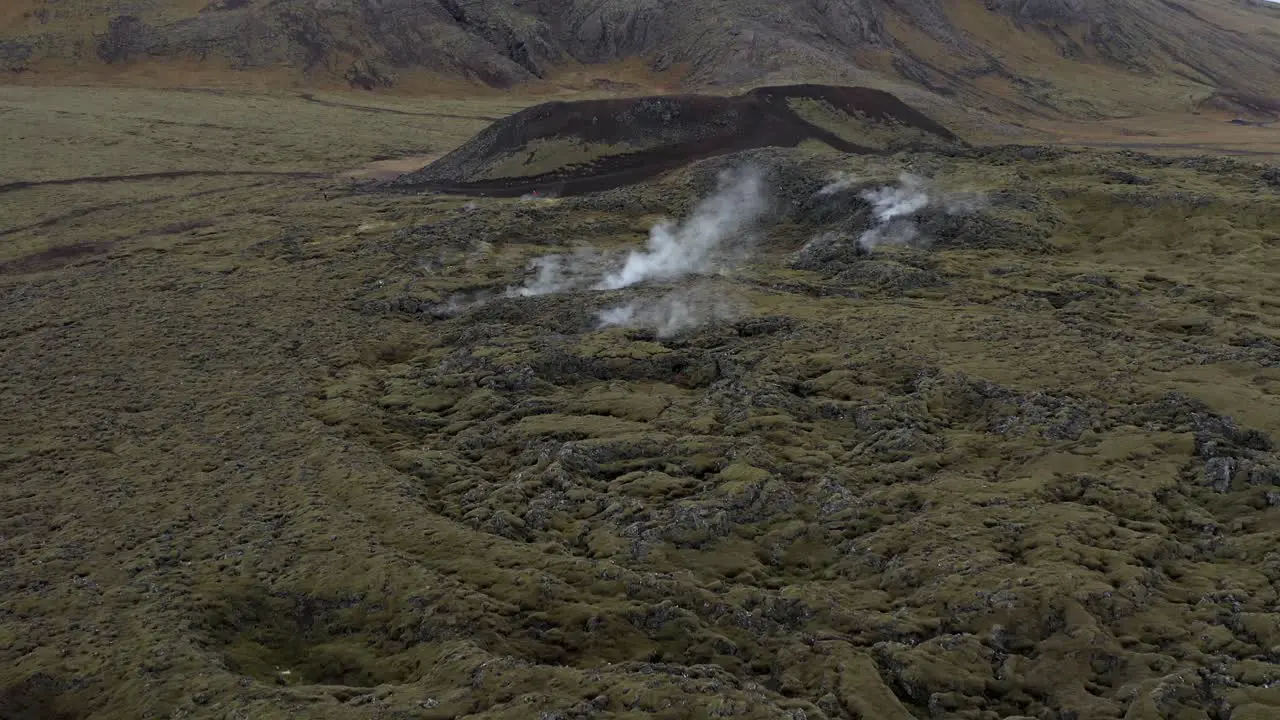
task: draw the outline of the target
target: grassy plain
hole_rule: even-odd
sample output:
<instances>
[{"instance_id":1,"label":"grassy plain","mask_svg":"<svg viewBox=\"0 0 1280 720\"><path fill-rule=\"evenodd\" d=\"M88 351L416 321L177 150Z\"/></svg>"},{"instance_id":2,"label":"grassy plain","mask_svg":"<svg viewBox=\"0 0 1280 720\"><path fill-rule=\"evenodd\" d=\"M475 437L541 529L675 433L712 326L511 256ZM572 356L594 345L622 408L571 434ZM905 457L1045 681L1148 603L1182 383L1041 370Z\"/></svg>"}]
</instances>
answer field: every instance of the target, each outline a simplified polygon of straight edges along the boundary
<instances>
[{"instance_id":1,"label":"grassy plain","mask_svg":"<svg viewBox=\"0 0 1280 720\"><path fill-rule=\"evenodd\" d=\"M1280 465L1268 438L1280 434L1280 214L1275 176L1240 160L1163 161L1130 153L1007 150L964 157L845 158L793 151L760 156L891 181L904 168L996 199L984 214L1003 235L966 225L949 243L802 269L791 259L813 232L802 215L772 225L748 265L702 283L735 303L739 316L675 338L594 326L594 312L629 295L581 293L501 300L446 318L425 311L455 293L519 285L529 260L585 241L605 250L639 247L652 220L695 200L695 170L649 186L541 203L357 192L348 172L377 161L453 148L520 100L441 100L0 86L0 494L0 716L20 718L866 718L1266 719L1280 714Z\"/></svg>"}]
</instances>

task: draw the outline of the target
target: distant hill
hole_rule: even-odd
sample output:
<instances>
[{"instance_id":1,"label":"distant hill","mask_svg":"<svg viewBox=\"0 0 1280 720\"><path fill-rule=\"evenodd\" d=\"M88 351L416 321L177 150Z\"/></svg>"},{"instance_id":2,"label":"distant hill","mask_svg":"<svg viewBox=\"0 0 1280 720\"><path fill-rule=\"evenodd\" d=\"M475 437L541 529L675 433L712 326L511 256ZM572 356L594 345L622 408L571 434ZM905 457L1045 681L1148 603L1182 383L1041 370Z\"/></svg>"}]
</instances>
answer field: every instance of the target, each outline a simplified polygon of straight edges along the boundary
<instances>
[{"instance_id":1,"label":"distant hill","mask_svg":"<svg viewBox=\"0 0 1280 720\"><path fill-rule=\"evenodd\" d=\"M885 91L854 87L797 85L759 88L741 96L677 95L546 103L525 109L495 123L461 146L422 170L400 177L393 185L480 194L515 196L531 191L565 194L611 188L635 182L704 158L763 147L796 147L809 142L848 153L864 154L963 145L963 141L949 130Z\"/></svg>"},{"instance_id":2,"label":"distant hill","mask_svg":"<svg viewBox=\"0 0 1280 720\"><path fill-rule=\"evenodd\" d=\"M1238 97L1265 104L1280 95L1280 5L1259 0L635 0L133 0L6 0L0 11L0 71L37 73L88 66L120 66L157 59L195 60L236 69L285 68L302 78L336 80L367 88L394 85L407 73L424 71L502 88L550 77L563 68L641 58L653 70L680 69L686 89L816 82L880 86L903 95L906 88L1001 112L1087 117L1157 109L1182 109L1212 97L1228 104Z\"/></svg>"}]
</instances>

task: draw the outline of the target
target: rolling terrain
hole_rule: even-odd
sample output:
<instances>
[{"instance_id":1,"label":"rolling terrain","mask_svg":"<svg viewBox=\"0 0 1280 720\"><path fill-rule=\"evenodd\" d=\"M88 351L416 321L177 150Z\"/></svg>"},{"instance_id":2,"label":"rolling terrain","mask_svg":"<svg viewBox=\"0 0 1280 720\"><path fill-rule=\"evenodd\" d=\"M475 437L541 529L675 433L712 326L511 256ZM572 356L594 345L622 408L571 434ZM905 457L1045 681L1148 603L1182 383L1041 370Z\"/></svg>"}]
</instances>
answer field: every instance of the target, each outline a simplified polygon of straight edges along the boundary
<instances>
[{"instance_id":1,"label":"rolling terrain","mask_svg":"<svg viewBox=\"0 0 1280 720\"><path fill-rule=\"evenodd\" d=\"M707 0L130 0L12 0L0 6L0 637L0 720L322 719L1270 720L1280 715L1280 4L1256 0Z\"/></svg>"},{"instance_id":2,"label":"rolling terrain","mask_svg":"<svg viewBox=\"0 0 1280 720\"><path fill-rule=\"evenodd\" d=\"M3 303L0 545L0 716L11 718L700 718L1219 718L1265 720L1280 712L1280 614L1276 614L1280 327L1275 324L1280 172L1251 160L992 144L852 155L817 146L763 148L704 159L642 184L559 199L484 199L407 192L363 179L394 157L442 157L517 108L495 100L423 101L86 88L0 88L5 154L0 170L0 297Z\"/></svg>"}]
</instances>

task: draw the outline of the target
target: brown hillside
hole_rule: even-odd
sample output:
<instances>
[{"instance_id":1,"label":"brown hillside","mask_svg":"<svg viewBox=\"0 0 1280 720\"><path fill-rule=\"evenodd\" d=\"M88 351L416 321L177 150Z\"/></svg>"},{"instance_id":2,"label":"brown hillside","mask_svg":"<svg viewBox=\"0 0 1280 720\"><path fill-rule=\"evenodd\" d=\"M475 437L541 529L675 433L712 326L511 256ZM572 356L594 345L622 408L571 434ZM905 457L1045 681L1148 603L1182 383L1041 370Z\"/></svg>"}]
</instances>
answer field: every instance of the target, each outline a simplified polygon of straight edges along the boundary
<instances>
[{"instance_id":1,"label":"brown hillside","mask_svg":"<svg viewBox=\"0 0 1280 720\"><path fill-rule=\"evenodd\" d=\"M880 86L902 95L913 91L1011 114L1096 116L1185 108L1216 93L1272 98L1280 84L1280 6L1240 0L1206 0L1192 4L1178 0L896 0L747 0L665 4L636 0L591 1L439 0L196 0L192 2L137 1L124 6L104 0L23 0L8 3L0 16L0 70L57 80L61 73L92 67L125 68L142 63L179 59L238 69L287 68L296 78L342 82L358 88L388 88L421 71L497 87L547 81L566 68L640 57L654 71L688 68L688 85L699 88L816 82Z\"/></svg>"}]
</instances>

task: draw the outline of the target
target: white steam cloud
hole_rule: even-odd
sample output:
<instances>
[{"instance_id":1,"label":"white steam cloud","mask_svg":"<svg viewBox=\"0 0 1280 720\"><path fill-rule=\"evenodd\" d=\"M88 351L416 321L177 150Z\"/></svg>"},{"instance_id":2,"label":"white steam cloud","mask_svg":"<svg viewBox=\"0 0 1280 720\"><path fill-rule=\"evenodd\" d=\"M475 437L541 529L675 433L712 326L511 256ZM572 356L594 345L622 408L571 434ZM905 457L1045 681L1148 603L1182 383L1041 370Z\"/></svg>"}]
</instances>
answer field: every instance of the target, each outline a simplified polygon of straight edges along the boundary
<instances>
[{"instance_id":1,"label":"white steam cloud","mask_svg":"<svg viewBox=\"0 0 1280 720\"><path fill-rule=\"evenodd\" d=\"M857 242L864 249L871 250L881 244L910 245L915 244L920 235L918 228L912 217L916 213L928 207L932 202L924 179L918 176L905 174L900 177L898 186L885 186L864 191L859 196L872 204L873 225L862 233Z\"/></svg>"},{"instance_id":2,"label":"white steam cloud","mask_svg":"<svg viewBox=\"0 0 1280 720\"><path fill-rule=\"evenodd\" d=\"M529 264L535 275L522 286L507 289L505 297L529 297L576 290L618 290L649 281L670 282L692 275L726 270L735 258L732 252L734 241L745 239L745 233L767 210L762 176L757 169L748 168L721 174L716 192L699 203L688 218L678 224L670 220L659 221L651 230L645 249L630 252L619 266L609 267L611 258L589 248L581 248L571 255L551 255L538 258Z\"/></svg>"},{"instance_id":3,"label":"white steam cloud","mask_svg":"<svg viewBox=\"0 0 1280 720\"><path fill-rule=\"evenodd\" d=\"M684 221L663 220L652 226L645 247L620 256L584 246L571 252L540 257L530 262L531 277L522 285L508 288L501 297L524 298L574 291L615 291L651 282L672 283L696 275L725 272L750 249L751 231L768 209L762 173L754 167L721 173L716 191L696 205ZM903 173L895 184L868 187L854 175L840 174L814 194L820 197L855 191L870 207L870 224L854 242L868 252L882 245L924 246L928 242L916 222L922 210L959 214L977 210L984 201L980 195L941 190L925 177ZM736 308L708 282L698 286L677 288L661 296L635 299L603 310L596 315L597 328L624 327L652 329L658 337L667 337L710 322L729 320L737 315ZM815 237L802 252L850 242L847 235L826 233ZM476 297L466 301L452 299L438 310L449 314L487 303L488 297Z\"/></svg>"},{"instance_id":4,"label":"white steam cloud","mask_svg":"<svg viewBox=\"0 0 1280 720\"><path fill-rule=\"evenodd\" d=\"M857 181L856 176L840 171L835 174L831 182L820 189L816 194L818 196L828 196L847 189L853 186Z\"/></svg>"},{"instance_id":5,"label":"white steam cloud","mask_svg":"<svg viewBox=\"0 0 1280 720\"><path fill-rule=\"evenodd\" d=\"M730 321L738 315L737 310L724 296L709 288L694 288L674 291L656 299L638 300L604 310L597 314L598 328L623 327L652 329L658 338L664 338L712 322Z\"/></svg>"},{"instance_id":6,"label":"white steam cloud","mask_svg":"<svg viewBox=\"0 0 1280 720\"><path fill-rule=\"evenodd\" d=\"M682 223L664 219L652 227L645 248L629 252L623 259L585 246L571 253L538 257L528 265L533 274L523 285L508 288L501 296L510 298L542 296L562 292L590 290L601 291L620 290L648 282L671 283L693 275L724 272L748 250L749 231L768 209L763 178L760 170L750 167L720 174L717 190L699 203ZM641 299L606 309L597 315L598 327L650 328L661 338L714 321L729 319L735 310L720 296L697 288L674 291L657 299Z\"/></svg>"},{"instance_id":7,"label":"white steam cloud","mask_svg":"<svg viewBox=\"0 0 1280 720\"><path fill-rule=\"evenodd\" d=\"M941 191L927 179L915 174L905 173L900 175L897 184L865 189L858 196L871 204L872 225L862 232L856 242L862 248L869 251L881 245L897 245L922 246L927 244L927 238L923 238L916 222L917 213L932 208L950 214L963 214L980 209L984 199L978 194ZM835 179L816 193L820 197L851 189L858 181L855 177L840 173Z\"/></svg>"},{"instance_id":8,"label":"white steam cloud","mask_svg":"<svg viewBox=\"0 0 1280 720\"><path fill-rule=\"evenodd\" d=\"M543 256L535 259L529 263L529 269L536 272L523 286L510 288L504 293L504 297L533 297L563 292L588 289L597 284L604 264L609 260L590 247L580 247L571 254L560 254Z\"/></svg>"},{"instance_id":9,"label":"white steam cloud","mask_svg":"<svg viewBox=\"0 0 1280 720\"><path fill-rule=\"evenodd\" d=\"M762 177L756 169L747 169L739 172L722 174L717 192L702 201L684 222L677 225L670 221L659 222L651 230L646 250L630 252L622 267L603 278L595 287L602 290L616 290L650 280L671 281L692 274L703 273L723 266L727 260L721 253L727 242L741 236L766 210Z\"/></svg>"}]
</instances>

